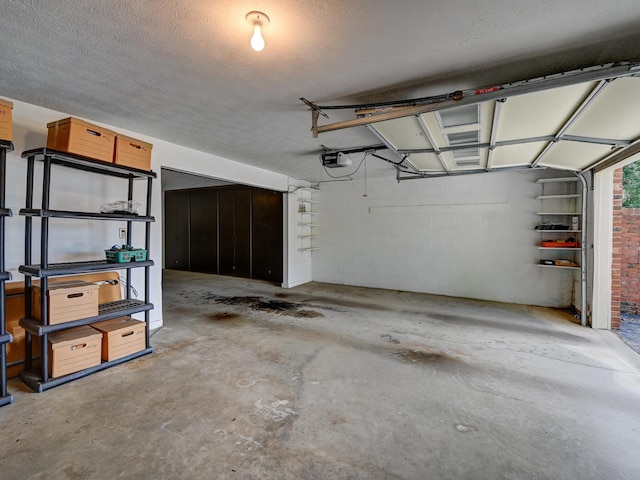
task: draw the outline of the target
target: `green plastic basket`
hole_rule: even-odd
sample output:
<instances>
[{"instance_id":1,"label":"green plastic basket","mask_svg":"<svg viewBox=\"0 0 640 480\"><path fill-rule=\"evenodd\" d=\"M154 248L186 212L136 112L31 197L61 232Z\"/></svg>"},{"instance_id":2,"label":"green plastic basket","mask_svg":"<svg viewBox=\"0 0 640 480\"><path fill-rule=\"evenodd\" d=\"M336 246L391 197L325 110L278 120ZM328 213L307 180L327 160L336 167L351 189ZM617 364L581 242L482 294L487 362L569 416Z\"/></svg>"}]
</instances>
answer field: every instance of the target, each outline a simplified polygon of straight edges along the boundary
<instances>
[{"instance_id":1,"label":"green plastic basket","mask_svg":"<svg viewBox=\"0 0 640 480\"><path fill-rule=\"evenodd\" d=\"M107 261L113 263L127 263L135 261L145 261L147 257L147 250L143 249L129 250L112 250L110 249L105 251Z\"/></svg>"}]
</instances>

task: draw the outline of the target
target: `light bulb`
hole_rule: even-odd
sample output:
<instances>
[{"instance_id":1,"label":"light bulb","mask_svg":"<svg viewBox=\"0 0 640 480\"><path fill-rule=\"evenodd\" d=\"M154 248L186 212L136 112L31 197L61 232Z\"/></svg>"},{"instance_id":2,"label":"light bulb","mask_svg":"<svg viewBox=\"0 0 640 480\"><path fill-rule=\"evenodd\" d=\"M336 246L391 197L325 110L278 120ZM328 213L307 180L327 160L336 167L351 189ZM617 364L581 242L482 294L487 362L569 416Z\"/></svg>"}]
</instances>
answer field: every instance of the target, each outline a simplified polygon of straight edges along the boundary
<instances>
[{"instance_id":1,"label":"light bulb","mask_svg":"<svg viewBox=\"0 0 640 480\"><path fill-rule=\"evenodd\" d=\"M251 11L246 16L246 21L253 27L253 34L250 41L251 46L255 51L259 52L263 50L265 46L265 42L262 33L262 27L269 25L270 19L266 14L256 11Z\"/></svg>"},{"instance_id":2,"label":"light bulb","mask_svg":"<svg viewBox=\"0 0 640 480\"><path fill-rule=\"evenodd\" d=\"M254 31L250 41L251 46L255 51L259 52L263 50L265 45L264 39L261 32L262 28L261 27L261 23L256 21L253 25Z\"/></svg>"}]
</instances>

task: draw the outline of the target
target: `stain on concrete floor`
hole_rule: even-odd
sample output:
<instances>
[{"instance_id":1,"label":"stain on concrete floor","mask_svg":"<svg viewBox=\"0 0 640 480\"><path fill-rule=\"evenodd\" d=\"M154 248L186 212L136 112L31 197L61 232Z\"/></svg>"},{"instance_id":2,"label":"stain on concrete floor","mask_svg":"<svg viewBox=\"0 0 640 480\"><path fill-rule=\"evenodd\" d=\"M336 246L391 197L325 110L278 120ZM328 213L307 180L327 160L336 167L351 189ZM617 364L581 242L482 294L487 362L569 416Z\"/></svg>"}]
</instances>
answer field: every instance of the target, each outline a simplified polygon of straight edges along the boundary
<instances>
[{"instance_id":1,"label":"stain on concrete floor","mask_svg":"<svg viewBox=\"0 0 640 480\"><path fill-rule=\"evenodd\" d=\"M303 305L291 302L276 300L270 300L255 296L238 296L234 297L217 297L214 302L230 305L237 305L249 307L251 309L273 314L283 315L300 318L314 318L324 316L319 312L303 308Z\"/></svg>"}]
</instances>

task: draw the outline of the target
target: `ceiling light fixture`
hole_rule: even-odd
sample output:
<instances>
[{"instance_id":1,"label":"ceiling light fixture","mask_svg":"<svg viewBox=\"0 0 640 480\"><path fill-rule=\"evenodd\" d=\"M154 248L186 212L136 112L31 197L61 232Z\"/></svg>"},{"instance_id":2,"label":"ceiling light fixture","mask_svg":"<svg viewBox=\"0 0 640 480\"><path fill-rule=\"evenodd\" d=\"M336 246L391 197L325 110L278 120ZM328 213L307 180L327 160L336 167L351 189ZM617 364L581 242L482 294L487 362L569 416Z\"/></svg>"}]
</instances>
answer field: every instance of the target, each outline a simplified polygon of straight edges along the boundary
<instances>
[{"instance_id":1,"label":"ceiling light fixture","mask_svg":"<svg viewBox=\"0 0 640 480\"><path fill-rule=\"evenodd\" d=\"M262 35L262 27L268 25L270 20L268 16L262 12L256 11L251 11L246 15L246 19L249 24L253 26L253 34L250 41L251 47L256 51L262 51L265 45L264 39Z\"/></svg>"}]
</instances>

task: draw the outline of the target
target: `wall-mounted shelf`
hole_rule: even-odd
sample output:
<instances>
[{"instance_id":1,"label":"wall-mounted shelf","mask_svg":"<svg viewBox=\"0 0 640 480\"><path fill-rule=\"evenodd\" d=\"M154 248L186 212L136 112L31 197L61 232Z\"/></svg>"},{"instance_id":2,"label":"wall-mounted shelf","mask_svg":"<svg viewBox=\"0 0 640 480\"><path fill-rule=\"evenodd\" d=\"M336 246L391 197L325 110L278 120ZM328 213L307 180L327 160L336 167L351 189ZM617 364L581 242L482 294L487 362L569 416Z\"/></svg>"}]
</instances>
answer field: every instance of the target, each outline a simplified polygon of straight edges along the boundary
<instances>
[{"instance_id":1,"label":"wall-mounted shelf","mask_svg":"<svg viewBox=\"0 0 640 480\"><path fill-rule=\"evenodd\" d=\"M313 209L321 202L313 198L313 195L318 192L318 189L308 188L300 188L301 192L298 201L299 205L298 212L300 221L297 224L300 229L297 237L300 239L298 250L302 252L318 250L319 248L315 242L320 236L317 229L321 225L317 222L321 214Z\"/></svg>"},{"instance_id":2,"label":"wall-mounted shelf","mask_svg":"<svg viewBox=\"0 0 640 480\"><path fill-rule=\"evenodd\" d=\"M538 267L545 268L560 269L564 269L579 270L582 268L579 266L571 266L551 265L547 265L539 264Z\"/></svg>"},{"instance_id":3,"label":"wall-mounted shelf","mask_svg":"<svg viewBox=\"0 0 640 480\"><path fill-rule=\"evenodd\" d=\"M577 288L582 287L584 297L584 286L585 240L583 230L583 219L586 189L580 189L580 178L576 176L568 177L544 178L536 180L541 187L540 195L534 197L540 201L540 211L536 214L541 217L542 222L535 230L539 235L539 243L538 247L540 262L536 266L546 269L559 269L569 271L572 279L570 284L573 289L572 295L574 302L577 295ZM581 299L581 306L578 307L584 315L584 298ZM571 247L561 246L566 242L571 242ZM543 242L554 242L549 246L543 246ZM585 320L583 316L583 325Z\"/></svg>"},{"instance_id":4,"label":"wall-mounted shelf","mask_svg":"<svg viewBox=\"0 0 640 480\"><path fill-rule=\"evenodd\" d=\"M582 194L562 194L560 195L542 195L535 198L539 200L558 199L563 199L580 198Z\"/></svg>"},{"instance_id":5,"label":"wall-mounted shelf","mask_svg":"<svg viewBox=\"0 0 640 480\"><path fill-rule=\"evenodd\" d=\"M544 216L580 216L582 212L538 212L537 215Z\"/></svg>"},{"instance_id":6,"label":"wall-mounted shelf","mask_svg":"<svg viewBox=\"0 0 640 480\"><path fill-rule=\"evenodd\" d=\"M574 176L575 177L560 177L546 178L542 178L537 180L536 183L540 184L551 183L561 183L578 182L579 180L578 178Z\"/></svg>"}]
</instances>

